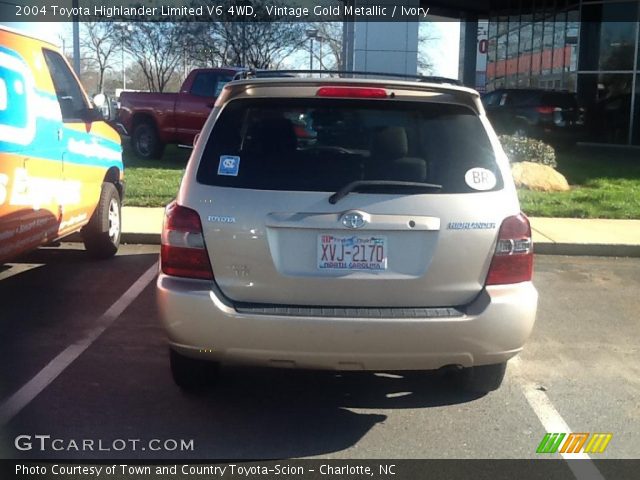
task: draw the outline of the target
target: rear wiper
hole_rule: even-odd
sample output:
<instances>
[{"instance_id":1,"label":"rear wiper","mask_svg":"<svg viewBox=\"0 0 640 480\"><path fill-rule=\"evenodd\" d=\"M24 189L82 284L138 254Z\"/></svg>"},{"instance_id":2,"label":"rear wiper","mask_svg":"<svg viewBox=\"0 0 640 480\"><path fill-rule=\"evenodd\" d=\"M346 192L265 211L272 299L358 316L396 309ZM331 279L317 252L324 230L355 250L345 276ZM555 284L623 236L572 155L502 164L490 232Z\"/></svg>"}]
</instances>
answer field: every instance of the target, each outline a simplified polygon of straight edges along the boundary
<instances>
[{"instance_id":1,"label":"rear wiper","mask_svg":"<svg viewBox=\"0 0 640 480\"><path fill-rule=\"evenodd\" d=\"M426 190L439 190L444 187L441 185L428 183L387 180L357 180L346 185L329 197L329 203L335 204L343 198L347 196L350 192L360 190L361 188L378 187L398 187L410 189L416 189L421 191Z\"/></svg>"}]
</instances>

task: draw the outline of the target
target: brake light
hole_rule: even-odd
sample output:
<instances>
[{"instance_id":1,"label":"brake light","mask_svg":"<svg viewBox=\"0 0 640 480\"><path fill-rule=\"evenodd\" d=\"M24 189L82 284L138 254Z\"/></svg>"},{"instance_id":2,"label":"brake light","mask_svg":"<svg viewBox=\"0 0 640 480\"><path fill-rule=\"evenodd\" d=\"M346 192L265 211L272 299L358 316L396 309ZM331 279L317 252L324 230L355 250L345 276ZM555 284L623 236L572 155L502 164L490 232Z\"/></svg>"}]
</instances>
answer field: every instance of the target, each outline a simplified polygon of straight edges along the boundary
<instances>
[{"instance_id":1,"label":"brake light","mask_svg":"<svg viewBox=\"0 0 640 480\"><path fill-rule=\"evenodd\" d=\"M174 276L190 278L213 280L213 274L205 246L201 222L198 213L193 210L179 205L174 201L166 207L163 228L161 238L161 268L163 273Z\"/></svg>"},{"instance_id":2,"label":"brake light","mask_svg":"<svg viewBox=\"0 0 640 480\"><path fill-rule=\"evenodd\" d=\"M339 87L335 86L333 87L330 86L326 87L322 87L318 89L316 95L320 97L356 98L387 98L387 93L385 89L379 88L348 87Z\"/></svg>"},{"instance_id":3,"label":"brake light","mask_svg":"<svg viewBox=\"0 0 640 480\"><path fill-rule=\"evenodd\" d=\"M556 107L550 106L540 106L536 108L536 110L537 112L543 114L553 114L556 109Z\"/></svg>"},{"instance_id":4,"label":"brake light","mask_svg":"<svg viewBox=\"0 0 640 480\"><path fill-rule=\"evenodd\" d=\"M518 283L532 280L533 269L533 248L530 223L524 213L504 219L500 229L496 249L490 266L486 281L486 285L497 285Z\"/></svg>"}]
</instances>

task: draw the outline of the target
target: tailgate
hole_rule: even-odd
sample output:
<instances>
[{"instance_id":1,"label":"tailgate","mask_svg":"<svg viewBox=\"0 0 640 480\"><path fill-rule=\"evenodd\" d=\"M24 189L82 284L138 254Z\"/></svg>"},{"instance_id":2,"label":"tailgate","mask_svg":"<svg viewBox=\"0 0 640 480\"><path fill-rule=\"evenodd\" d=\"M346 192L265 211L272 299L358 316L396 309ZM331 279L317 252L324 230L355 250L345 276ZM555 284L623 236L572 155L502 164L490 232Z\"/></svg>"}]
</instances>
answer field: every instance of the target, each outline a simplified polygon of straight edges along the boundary
<instances>
[{"instance_id":1,"label":"tailgate","mask_svg":"<svg viewBox=\"0 0 640 480\"><path fill-rule=\"evenodd\" d=\"M226 297L239 302L314 306L411 307L456 306L468 303L482 290L503 218L518 212L516 193L506 190L487 133L477 114L465 106L442 103L375 100L296 98L247 98L229 102L219 115L202 154L195 183L185 190L184 202L200 213L206 245L216 281ZM355 180L364 186L331 203L331 195ZM301 135L294 125L304 125L305 135Z\"/></svg>"},{"instance_id":2,"label":"tailgate","mask_svg":"<svg viewBox=\"0 0 640 480\"><path fill-rule=\"evenodd\" d=\"M471 207L445 195L391 196L383 201L376 199L377 195L357 194L332 207L327 201L328 194L254 191L220 189L212 197L213 201L201 213L206 244L217 283L224 294L233 301L276 304L320 306L379 306L402 307L457 306L470 302L482 289L495 246L498 229L506 213L494 208L496 196L470 197ZM356 230L344 225L344 217L357 212L368 219L367 224ZM488 213L478 221L468 214L479 207ZM291 204L299 206L299 211L291 211Z\"/></svg>"}]
</instances>

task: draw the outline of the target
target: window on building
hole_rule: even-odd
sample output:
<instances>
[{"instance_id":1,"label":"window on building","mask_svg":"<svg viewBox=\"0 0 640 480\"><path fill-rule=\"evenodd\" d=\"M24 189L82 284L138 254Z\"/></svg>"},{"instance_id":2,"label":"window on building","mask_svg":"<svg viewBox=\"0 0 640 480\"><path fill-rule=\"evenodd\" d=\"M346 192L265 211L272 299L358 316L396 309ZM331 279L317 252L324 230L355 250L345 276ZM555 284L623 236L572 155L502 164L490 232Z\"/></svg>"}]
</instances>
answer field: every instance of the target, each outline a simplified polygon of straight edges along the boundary
<instances>
[{"instance_id":1,"label":"window on building","mask_svg":"<svg viewBox=\"0 0 640 480\"><path fill-rule=\"evenodd\" d=\"M581 24L580 70L601 70L610 71L633 70L634 60L637 22L636 24L638 6L637 2L593 4L584 4L582 16L590 20ZM630 21L618 21L621 19L629 19Z\"/></svg>"},{"instance_id":2,"label":"window on building","mask_svg":"<svg viewBox=\"0 0 640 480\"><path fill-rule=\"evenodd\" d=\"M565 58L566 32L566 13L560 13L555 16L554 32L553 63L552 70L554 74L561 74L564 72Z\"/></svg>"},{"instance_id":3,"label":"window on building","mask_svg":"<svg viewBox=\"0 0 640 480\"><path fill-rule=\"evenodd\" d=\"M589 140L601 143L626 144L628 140L630 122L631 96L633 75L629 74L578 74L578 87L579 103L585 107L587 112L587 125Z\"/></svg>"},{"instance_id":4,"label":"window on building","mask_svg":"<svg viewBox=\"0 0 640 480\"><path fill-rule=\"evenodd\" d=\"M566 71L573 72L577 71L578 66L577 61L578 42L580 29L580 14L578 9L572 9L567 14L566 42L569 58L566 64Z\"/></svg>"}]
</instances>

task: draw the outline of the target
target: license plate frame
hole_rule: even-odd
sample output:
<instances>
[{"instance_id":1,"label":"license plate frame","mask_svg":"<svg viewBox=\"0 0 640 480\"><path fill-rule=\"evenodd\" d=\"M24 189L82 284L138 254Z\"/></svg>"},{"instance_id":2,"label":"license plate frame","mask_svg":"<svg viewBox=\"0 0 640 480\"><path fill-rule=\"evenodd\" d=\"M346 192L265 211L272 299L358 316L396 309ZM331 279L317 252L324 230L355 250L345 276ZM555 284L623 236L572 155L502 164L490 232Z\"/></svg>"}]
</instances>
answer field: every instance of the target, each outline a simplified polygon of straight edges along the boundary
<instances>
[{"instance_id":1,"label":"license plate frame","mask_svg":"<svg viewBox=\"0 0 640 480\"><path fill-rule=\"evenodd\" d=\"M318 270L323 271L366 272L382 272L388 269L388 240L386 236L369 234L339 235L324 233L317 236L317 248L316 265Z\"/></svg>"}]
</instances>

